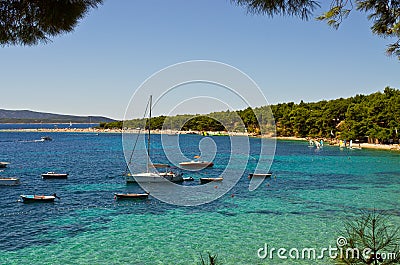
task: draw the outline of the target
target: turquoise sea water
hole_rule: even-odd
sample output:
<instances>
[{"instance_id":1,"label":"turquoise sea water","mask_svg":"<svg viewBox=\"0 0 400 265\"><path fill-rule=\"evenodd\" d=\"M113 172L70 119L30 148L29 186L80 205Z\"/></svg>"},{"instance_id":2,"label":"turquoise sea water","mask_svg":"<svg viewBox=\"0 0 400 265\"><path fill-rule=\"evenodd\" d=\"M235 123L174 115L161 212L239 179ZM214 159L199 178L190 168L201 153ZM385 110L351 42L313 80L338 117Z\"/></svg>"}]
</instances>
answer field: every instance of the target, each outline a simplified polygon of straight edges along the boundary
<instances>
[{"instance_id":1,"label":"turquoise sea water","mask_svg":"<svg viewBox=\"0 0 400 265\"><path fill-rule=\"evenodd\" d=\"M384 151L356 150L352 151L326 146L320 150L308 148L306 142L278 141L275 158L271 169L274 173L272 178L267 180L255 191L249 192L247 175L254 167L251 158L245 173L234 188L216 201L196 207L178 207L161 202L151 196L148 200L115 202L113 198L114 192L141 192L139 185L126 185L122 174L125 168L120 134L46 133L54 140L49 142L33 142L44 134L37 133L11 133L1 132L0 137L0 161L12 162L0 175L5 177L18 176L22 182L21 186L9 187L0 187L0 264L198 264L200 254L216 253L223 264L334 264L328 256L321 260L301 260L270 258L260 259L256 252L266 244L271 248L325 248L336 245L344 219L352 217L358 210L375 208L388 211L392 216L393 223L400 226L400 153ZM229 137L214 137L218 151L215 161L216 167L197 174L185 172L185 177L218 176L230 156ZM17 202L20 194L51 194L56 192L62 199L52 204L24 204ZM196 153L201 136L193 135L181 135L181 149L189 156ZM42 180L40 174L49 170L69 172L69 180ZM159 144L160 138L157 134L153 137L154 155L158 162L166 162ZM257 148L260 144L261 139L250 139L253 157L257 159ZM197 185L193 182L185 185Z\"/></svg>"}]
</instances>

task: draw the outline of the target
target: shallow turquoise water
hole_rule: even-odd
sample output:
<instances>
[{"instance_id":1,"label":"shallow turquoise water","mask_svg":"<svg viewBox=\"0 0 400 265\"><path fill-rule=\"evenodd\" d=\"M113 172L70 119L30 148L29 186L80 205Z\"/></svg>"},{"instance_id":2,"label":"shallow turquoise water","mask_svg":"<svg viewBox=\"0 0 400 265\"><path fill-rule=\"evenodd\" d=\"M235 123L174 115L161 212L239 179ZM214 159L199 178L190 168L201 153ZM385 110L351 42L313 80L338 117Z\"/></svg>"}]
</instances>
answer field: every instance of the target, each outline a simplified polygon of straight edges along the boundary
<instances>
[{"instance_id":1,"label":"shallow turquoise water","mask_svg":"<svg viewBox=\"0 0 400 265\"><path fill-rule=\"evenodd\" d=\"M357 210L375 208L391 212L395 224L400 225L400 153L381 151L358 150L350 151L327 146L318 151L307 147L307 142L278 141L276 154L272 168L274 176L252 192L248 191L247 173L255 167L250 159L248 170L230 192L216 201L205 205L193 207L178 207L163 203L154 198L144 201L114 202L113 192L137 192L142 190L136 185L126 185L121 175L125 168L120 134L79 134L57 133L49 134L55 141L40 143L14 141L37 139L44 135L37 133L0 133L0 161L8 161L12 163L4 172L0 172L1 176L20 176L23 185L15 187L1 187L0 216L0 264L198 264L200 253L204 255L208 252L218 255L223 264L334 264L328 257L322 260L282 260L275 255L274 259L260 259L256 252L266 244L273 248L321 248L334 246L344 219L353 216ZM218 150L215 169L195 174L185 172L186 176L214 176L220 173L230 154L228 137L214 137ZM24 204L16 202L20 194L29 193L46 194L55 192L63 199L52 204ZM67 171L71 174L68 180L43 181L39 174L49 170ZM192 156L201 137L194 135L183 136L182 150ZM154 136L155 155L160 162L164 162L162 151L156 147L160 137ZM254 158L261 139L251 139Z\"/></svg>"}]
</instances>

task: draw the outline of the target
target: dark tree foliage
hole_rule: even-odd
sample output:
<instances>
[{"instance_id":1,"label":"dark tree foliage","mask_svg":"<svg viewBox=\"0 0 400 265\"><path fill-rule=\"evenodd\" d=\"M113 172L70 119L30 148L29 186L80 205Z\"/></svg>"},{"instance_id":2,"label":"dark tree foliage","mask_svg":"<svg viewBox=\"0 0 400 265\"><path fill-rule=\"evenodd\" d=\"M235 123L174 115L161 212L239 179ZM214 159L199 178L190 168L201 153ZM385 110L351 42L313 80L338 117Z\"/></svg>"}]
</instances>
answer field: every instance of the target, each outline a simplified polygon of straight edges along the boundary
<instances>
[{"instance_id":1,"label":"dark tree foliage","mask_svg":"<svg viewBox=\"0 0 400 265\"><path fill-rule=\"evenodd\" d=\"M0 45L35 45L41 42L47 42L50 38L63 33L71 32L77 24L79 19L83 18L91 8L95 8L104 1L101 0L0 0ZM373 33L383 37L388 37L393 38L397 41L388 45L387 51L388 55L396 55L400 60L400 0L331 0L331 8L317 19L324 20L330 25L337 28L350 13L354 9L368 14L368 18L373 22L371 29ZM320 6L321 1L305 0L230 0L234 4L245 7L250 13L266 15L272 17L276 15L296 16L302 19L308 20Z\"/></svg>"},{"instance_id":2,"label":"dark tree foliage","mask_svg":"<svg viewBox=\"0 0 400 265\"><path fill-rule=\"evenodd\" d=\"M322 101L314 103L299 103L301 104L287 103L270 106L274 114L277 127L277 136L320 137L331 138L367 140L372 141L378 140L380 142L389 143L392 141L398 141L400 129L400 91L392 88L386 87L383 93L379 92L367 96L361 95L345 99L339 99L327 101Z\"/></svg>"},{"instance_id":3,"label":"dark tree foliage","mask_svg":"<svg viewBox=\"0 0 400 265\"><path fill-rule=\"evenodd\" d=\"M49 38L64 33L71 32L77 24L79 19L83 18L91 8L95 8L103 2L102 0L4 0L0 0L0 45L35 45L41 42L48 42Z\"/></svg>"},{"instance_id":4,"label":"dark tree foliage","mask_svg":"<svg viewBox=\"0 0 400 265\"><path fill-rule=\"evenodd\" d=\"M164 123L166 118L166 116L160 116L158 117L152 117L150 121L150 129L153 130L162 129ZM149 127L149 119L147 119L146 122L145 129L148 129Z\"/></svg>"},{"instance_id":5,"label":"dark tree foliage","mask_svg":"<svg viewBox=\"0 0 400 265\"><path fill-rule=\"evenodd\" d=\"M116 122L111 122L105 123L107 122L102 122L99 124L99 128L106 129L122 129L123 123L122 121L114 121Z\"/></svg>"},{"instance_id":6,"label":"dark tree foliage","mask_svg":"<svg viewBox=\"0 0 400 265\"><path fill-rule=\"evenodd\" d=\"M337 29L343 21L350 13L354 8L358 11L368 14L368 18L373 22L371 29L373 33L379 36L393 38L397 41L388 45L386 51L388 55L396 55L400 61L400 0L331 0L331 5L329 10L321 15L317 19L326 21L331 26ZM302 19L308 19L313 15L315 10L319 7L321 1L303 0L232 0L230 1L240 6L244 6L250 13L267 15L271 17L275 15L287 15L296 16Z\"/></svg>"},{"instance_id":7,"label":"dark tree foliage","mask_svg":"<svg viewBox=\"0 0 400 265\"><path fill-rule=\"evenodd\" d=\"M344 19L348 16L355 6L356 10L367 13L368 15L368 19L372 21L371 31L378 36L385 37L396 38L395 42L388 45L386 51L388 55L396 55L400 61L400 1L396 0L357 0L353 1L347 0L336 0L332 2L331 9L316 19L328 21L327 23L337 29Z\"/></svg>"},{"instance_id":8,"label":"dark tree foliage","mask_svg":"<svg viewBox=\"0 0 400 265\"><path fill-rule=\"evenodd\" d=\"M218 121L212 118L205 116L196 116L191 119L190 119L183 125L182 130L189 131L187 130L206 131L224 131L226 130L222 124Z\"/></svg>"},{"instance_id":9,"label":"dark tree foliage","mask_svg":"<svg viewBox=\"0 0 400 265\"><path fill-rule=\"evenodd\" d=\"M400 248L399 243L400 237L398 224L396 225L387 213L374 210L370 211L363 211L358 218L345 220L343 226L341 233L346 240L346 246L340 246L346 249L358 250L358 255L343 255L339 259L339 263L350 264L400 264ZM364 251L369 249L368 253Z\"/></svg>"},{"instance_id":10,"label":"dark tree foliage","mask_svg":"<svg viewBox=\"0 0 400 265\"><path fill-rule=\"evenodd\" d=\"M244 132L244 127L248 133L257 134L274 132L278 136L314 137L343 139L387 143L398 142L400 137L400 90L386 87L383 92L379 92L368 95L358 95L354 97L309 103L305 103L302 101L298 104L291 102L256 108L248 108L234 112L225 111L212 113L206 116L194 115L179 115L171 117L160 116L152 119L152 129L164 129L206 131L233 131ZM125 121L124 126L131 128L143 127L144 119ZM267 130L267 128L276 127L276 130Z\"/></svg>"},{"instance_id":11,"label":"dark tree foliage","mask_svg":"<svg viewBox=\"0 0 400 265\"><path fill-rule=\"evenodd\" d=\"M251 108L249 107L244 110L241 110L237 111L237 112L239 116L242 120L245 126L247 131L250 133L254 133L259 134L260 132L260 123L256 116L254 110Z\"/></svg>"},{"instance_id":12,"label":"dark tree foliage","mask_svg":"<svg viewBox=\"0 0 400 265\"><path fill-rule=\"evenodd\" d=\"M285 0L287 1L277 0L274 1L270 0L231 0L235 3L248 9L250 13L266 15L271 16L278 15L282 15L297 16L303 19L308 19L312 15L316 8L320 7L319 1L303 0Z\"/></svg>"}]
</instances>

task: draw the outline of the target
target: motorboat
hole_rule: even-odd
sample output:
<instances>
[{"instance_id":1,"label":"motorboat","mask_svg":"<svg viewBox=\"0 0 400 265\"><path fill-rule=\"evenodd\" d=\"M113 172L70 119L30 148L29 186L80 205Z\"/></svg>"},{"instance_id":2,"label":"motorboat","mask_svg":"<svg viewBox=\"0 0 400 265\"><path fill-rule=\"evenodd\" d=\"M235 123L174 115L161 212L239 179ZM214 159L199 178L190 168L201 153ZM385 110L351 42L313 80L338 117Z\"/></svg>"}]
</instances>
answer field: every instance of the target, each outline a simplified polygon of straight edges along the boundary
<instances>
[{"instance_id":1,"label":"motorboat","mask_svg":"<svg viewBox=\"0 0 400 265\"><path fill-rule=\"evenodd\" d=\"M54 202L55 198L61 199L55 194L51 195L20 195L22 202L26 203L35 202Z\"/></svg>"},{"instance_id":2,"label":"motorboat","mask_svg":"<svg viewBox=\"0 0 400 265\"><path fill-rule=\"evenodd\" d=\"M250 179L254 178L252 177L257 178L270 178L272 175L272 173L250 173L248 176L249 180Z\"/></svg>"},{"instance_id":3,"label":"motorboat","mask_svg":"<svg viewBox=\"0 0 400 265\"><path fill-rule=\"evenodd\" d=\"M6 168L7 166L7 165L11 164L8 162L0 162L0 168Z\"/></svg>"},{"instance_id":4,"label":"motorboat","mask_svg":"<svg viewBox=\"0 0 400 265\"><path fill-rule=\"evenodd\" d=\"M223 180L223 178L221 177L217 177L219 178L200 178L200 184L205 184L211 182L219 182Z\"/></svg>"},{"instance_id":5,"label":"motorboat","mask_svg":"<svg viewBox=\"0 0 400 265\"><path fill-rule=\"evenodd\" d=\"M183 182L184 180L182 176L183 175L182 173L168 172L158 173L160 172L143 172L145 173L131 174L127 174L125 177L127 183L158 183L163 182L166 180L177 183L178 182Z\"/></svg>"},{"instance_id":6,"label":"motorboat","mask_svg":"<svg viewBox=\"0 0 400 265\"><path fill-rule=\"evenodd\" d=\"M45 179L67 179L67 178L69 174L67 173L60 173L52 172L49 172L41 174L42 178Z\"/></svg>"},{"instance_id":7,"label":"motorboat","mask_svg":"<svg viewBox=\"0 0 400 265\"><path fill-rule=\"evenodd\" d=\"M114 196L115 199L147 199L149 195L149 193L115 193Z\"/></svg>"},{"instance_id":8,"label":"motorboat","mask_svg":"<svg viewBox=\"0 0 400 265\"><path fill-rule=\"evenodd\" d=\"M181 168L194 169L201 169L209 167L213 167L214 163L213 162L203 161L190 161L188 162L183 162L179 163L179 166L183 167Z\"/></svg>"},{"instance_id":9,"label":"motorboat","mask_svg":"<svg viewBox=\"0 0 400 265\"><path fill-rule=\"evenodd\" d=\"M199 160L200 158L200 156L197 156L193 157L197 160L187 161L189 162L183 162L179 163L179 166L184 169L192 170L196 170L203 169L209 167L213 167L214 165L214 163L209 161L203 161Z\"/></svg>"},{"instance_id":10,"label":"motorboat","mask_svg":"<svg viewBox=\"0 0 400 265\"><path fill-rule=\"evenodd\" d=\"M20 183L20 182L19 178L6 178L0 177L0 186L8 186L19 185Z\"/></svg>"}]
</instances>

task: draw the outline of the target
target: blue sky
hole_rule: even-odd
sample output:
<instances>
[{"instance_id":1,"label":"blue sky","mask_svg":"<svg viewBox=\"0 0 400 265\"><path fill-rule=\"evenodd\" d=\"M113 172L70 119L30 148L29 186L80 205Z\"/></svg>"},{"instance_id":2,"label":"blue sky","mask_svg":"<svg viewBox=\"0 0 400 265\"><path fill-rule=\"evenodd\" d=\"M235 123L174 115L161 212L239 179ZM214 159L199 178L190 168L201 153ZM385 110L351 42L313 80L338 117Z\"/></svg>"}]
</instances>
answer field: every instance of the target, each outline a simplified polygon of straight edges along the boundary
<instances>
[{"instance_id":1,"label":"blue sky","mask_svg":"<svg viewBox=\"0 0 400 265\"><path fill-rule=\"evenodd\" d=\"M77 115L102 115L122 120L129 100L136 88L149 76L167 66L189 60L215 60L234 66L247 74L258 84L270 103L312 101L372 93L389 86L400 88L400 62L384 54L385 46L393 40L379 38L370 32L370 23L364 14L353 12L337 31L330 28L323 22L318 22L313 19L306 21L288 17L269 17L249 15L243 8L232 5L228 0L208 0L196 1L180 0L112 1L108 0L99 8L90 12L80 23L74 32L54 38L51 43L30 47L0 47L0 109L23 109ZM192 105L188 112L202 112L217 110L210 107Z\"/></svg>"}]
</instances>

